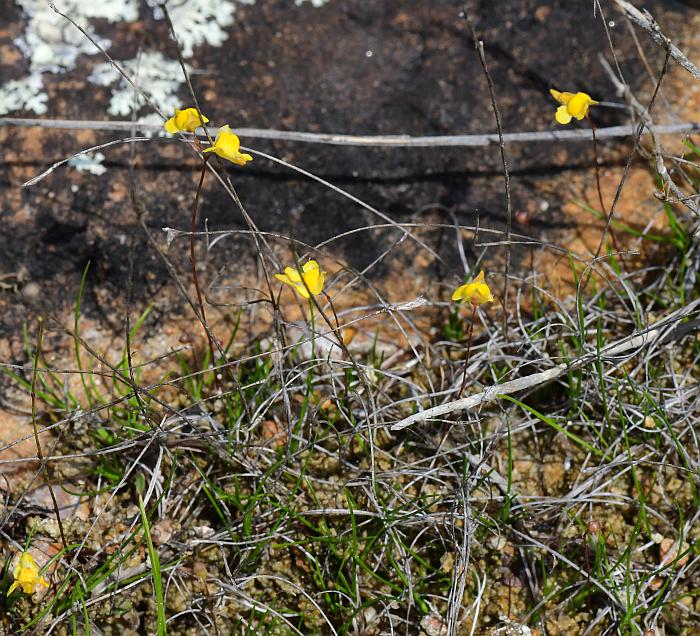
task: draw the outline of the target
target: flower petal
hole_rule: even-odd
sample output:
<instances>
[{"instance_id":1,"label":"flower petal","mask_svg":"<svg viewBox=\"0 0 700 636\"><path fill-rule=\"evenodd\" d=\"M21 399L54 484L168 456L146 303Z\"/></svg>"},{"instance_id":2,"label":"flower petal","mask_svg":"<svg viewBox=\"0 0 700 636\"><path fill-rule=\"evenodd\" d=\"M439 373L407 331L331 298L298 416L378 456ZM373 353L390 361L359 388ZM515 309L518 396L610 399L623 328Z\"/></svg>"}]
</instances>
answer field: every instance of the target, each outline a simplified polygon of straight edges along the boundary
<instances>
[{"instance_id":1,"label":"flower petal","mask_svg":"<svg viewBox=\"0 0 700 636\"><path fill-rule=\"evenodd\" d=\"M179 130L175 122L175 117L171 117L171 118L167 120L164 124L164 127L167 132L173 134L174 134L180 131Z\"/></svg>"},{"instance_id":2,"label":"flower petal","mask_svg":"<svg viewBox=\"0 0 700 636\"><path fill-rule=\"evenodd\" d=\"M582 120L588 113L589 107L592 100L589 95L579 92L573 97L567 105L568 112L578 120Z\"/></svg>"},{"instance_id":3,"label":"flower petal","mask_svg":"<svg viewBox=\"0 0 700 636\"><path fill-rule=\"evenodd\" d=\"M308 299L310 298L309 290L300 282L295 287L296 290L303 298Z\"/></svg>"},{"instance_id":4,"label":"flower petal","mask_svg":"<svg viewBox=\"0 0 700 636\"><path fill-rule=\"evenodd\" d=\"M241 166L245 166L248 161L252 161L252 156L237 152L232 155L224 157L236 164Z\"/></svg>"},{"instance_id":5,"label":"flower petal","mask_svg":"<svg viewBox=\"0 0 700 636\"><path fill-rule=\"evenodd\" d=\"M571 122L572 116L565 105L561 105L557 110L555 116L556 121L561 124L565 125Z\"/></svg>"},{"instance_id":6,"label":"flower petal","mask_svg":"<svg viewBox=\"0 0 700 636\"><path fill-rule=\"evenodd\" d=\"M560 103L560 104L564 104L561 97L562 93L552 88L551 87L550 92L550 93L554 99Z\"/></svg>"},{"instance_id":7,"label":"flower petal","mask_svg":"<svg viewBox=\"0 0 700 636\"><path fill-rule=\"evenodd\" d=\"M568 104L570 100L574 97L574 94L569 92L559 92L554 89L550 89L550 93L560 104L564 105Z\"/></svg>"},{"instance_id":8,"label":"flower petal","mask_svg":"<svg viewBox=\"0 0 700 636\"><path fill-rule=\"evenodd\" d=\"M460 301L464 300L466 288L468 287L468 284L463 284L456 289L453 293L451 299L454 301Z\"/></svg>"},{"instance_id":9,"label":"flower petal","mask_svg":"<svg viewBox=\"0 0 700 636\"><path fill-rule=\"evenodd\" d=\"M308 291L315 295L319 294L322 290L325 273L319 272L317 265L316 269L311 269L304 274L304 281L308 287Z\"/></svg>"},{"instance_id":10,"label":"flower petal","mask_svg":"<svg viewBox=\"0 0 700 636\"><path fill-rule=\"evenodd\" d=\"M294 268L290 267L286 267L284 271L287 277L295 284L301 282L301 274Z\"/></svg>"}]
</instances>

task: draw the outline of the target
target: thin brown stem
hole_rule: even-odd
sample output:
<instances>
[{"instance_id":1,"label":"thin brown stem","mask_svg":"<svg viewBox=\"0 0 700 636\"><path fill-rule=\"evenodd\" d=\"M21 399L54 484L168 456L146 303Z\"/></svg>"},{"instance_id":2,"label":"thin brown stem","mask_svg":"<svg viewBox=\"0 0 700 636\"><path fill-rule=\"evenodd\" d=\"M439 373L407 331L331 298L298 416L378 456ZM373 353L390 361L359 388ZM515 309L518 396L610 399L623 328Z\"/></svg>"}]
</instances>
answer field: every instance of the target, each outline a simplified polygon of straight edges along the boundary
<instances>
[{"instance_id":1,"label":"thin brown stem","mask_svg":"<svg viewBox=\"0 0 700 636\"><path fill-rule=\"evenodd\" d=\"M476 314L477 305L473 304L472 314L471 317L467 343L467 348L464 363L462 383L456 399L460 399L465 388L466 384L468 363L470 358L470 353L472 341L474 325Z\"/></svg>"},{"instance_id":2,"label":"thin brown stem","mask_svg":"<svg viewBox=\"0 0 700 636\"><path fill-rule=\"evenodd\" d=\"M334 332L342 351L349 361L351 360L349 350L344 340L338 316L330 297L325 290L321 290L328 303L334 316L336 327L334 328L326 318L326 321ZM348 394L350 389L347 374L344 375L345 392ZM320 309L320 304L319 306L319 310L322 315L323 313Z\"/></svg>"},{"instance_id":3,"label":"thin brown stem","mask_svg":"<svg viewBox=\"0 0 700 636\"><path fill-rule=\"evenodd\" d=\"M206 324L205 308L197 274L195 240L199 203L207 166L208 156L205 155L203 161L193 207L191 219L190 252L192 275L197 297L199 313L203 324ZM216 363L215 356L215 349L213 337L209 330L205 328L210 354L210 364L214 367ZM215 377L218 386L219 382L216 372Z\"/></svg>"},{"instance_id":4,"label":"thin brown stem","mask_svg":"<svg viewBox=\"0 0 700 636\"><path fill-rule=\"evenodd\" d=\"M607 210L603 199L601 183L600 177L599 158L596 132L597 128L594 122L589 115L587 119L591 127L594 158L594 165L597 191L601 213L603 216L607 216ZM619 252L620 263L624 270L624 259L620 249L619 249L615 235L611 227L609 233L615 252Z\"/></svg>"},{"instance_id":5,"label":"thin brown stem","mask_svg":"<svg viewBox=\"0 0 700 636\"><path fill-rule=\"evenodd\" d=\"M506 208L506 246L503 295L504 301L503 328L504 337L508 341L508 314L505 308L508 304L509 289L508 284L512 245L511 241L512 225L512 202L510 182L510 175L501 116L496 97L495 86L487 64L483 42L479 39L469 15L466 3L462 10L462 15L468 27L486 79L498 134L498 141L503 171Z\"/></svg>"},{"instance_id":6,"label":"thin brown stem","mask_svg":"<svg viewBox=\"0 0 700 636\"><path fill-rule=\"evenodd\" d=\"M68 544L66 539L58 505L49 474L48 467L48 462L44 460L38 431L36 413L36 386L38 366L41 354L43 338L44 322L43 317L40 316L38 320L39 324L36 349L34 355L30 393L31 401L32 424L37 453L37 455L52 502L64 550L67 550Z\"/></svg>"}]
</instances>

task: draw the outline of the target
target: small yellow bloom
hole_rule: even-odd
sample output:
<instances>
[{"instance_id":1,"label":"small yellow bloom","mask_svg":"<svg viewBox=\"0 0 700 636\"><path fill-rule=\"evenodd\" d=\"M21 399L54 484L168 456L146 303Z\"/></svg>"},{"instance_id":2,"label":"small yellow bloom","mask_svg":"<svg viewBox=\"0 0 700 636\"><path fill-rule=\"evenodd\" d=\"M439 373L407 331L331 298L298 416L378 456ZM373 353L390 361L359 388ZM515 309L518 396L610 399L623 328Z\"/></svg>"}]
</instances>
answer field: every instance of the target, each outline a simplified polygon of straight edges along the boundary
<instances>
[{"instance_id":1,"label":"small yellow bloom","mask_svg":"<svg viewBox=\"0 0 700 636\"><path fill-rule=\"evenodd\" d=\"M485 281L484 273L482 270L473 281L460 286L454 292L452 296L452 300L463 302L469 301L472 305L477 306L489 302L493 302L494 298L489 287Z\"/></svg>"},{"instance_id":2,"label":"small yellow bloom","mask_svg":"<svg viewBox=\"0 0 700 636\"><path fill-rule=\"evenodd\" d=\"M286 266L284 274L275 274L276 278L285 284L290 286L302 296L307 299L310 297L309 292L313 295L317 295L322 291L326 275L326 272L320 270L319 265L315 260L310 260L303 265L301 273L296 269Z\"/></svg>"},{"instance_id":3,"label":"small yellow bloom","mask_svg":"<svg viewBox=\"0 0 700 636\"><path fill-rule=\"evenodd\" d=\"M220 128L213 145L203 150L203 152L213 152L219 156L236 164L244 167L248 161L252 161L253 158L250 154L239 153L240 141L237 135L231 131L229 125L225 125Z\"/></svg>"},{"instance_id":4,"label":"small yellow bloom","mask_svg":"<svg viewBox=\"0 0 700 636\"><path fill-rule=\"evenodd\" d=\"M175 115L166 121L164 125L167 132L174 134L178 132L193 132L204 123L208 123L209 119L203 115L201 122L196 108L187 108L183 110L175 109Z\"/></svg>"},{"instance_id":5,"label":"small yellow bloom","mask_svg":"<svg viewBox=\"0 0 700 636\"><path fill-rule=\"evenodd\" d=\"M592 99L588 94L580 92L576 93L560 92L554 89L550 89L551 95L562 105L557 109L555 117L557 122L564 125L569 123L574 118L581 120L588 115L589 107L600 103Z\"/></svg>"},{"instance_id":6,"label":"small yellow bloom","mask_svg":"<svg viewBox=\"0 0 700 636\"><path fill-rule=\"evenodd\" d=\"M39 576L39 568L36 562L29 552L22 553L13 570L14 581L7 591L8 597L16 589L21 587L25 594L33 594L39 585L48 588L49 584L43 577Z\"/></svg>"}]
</instances>

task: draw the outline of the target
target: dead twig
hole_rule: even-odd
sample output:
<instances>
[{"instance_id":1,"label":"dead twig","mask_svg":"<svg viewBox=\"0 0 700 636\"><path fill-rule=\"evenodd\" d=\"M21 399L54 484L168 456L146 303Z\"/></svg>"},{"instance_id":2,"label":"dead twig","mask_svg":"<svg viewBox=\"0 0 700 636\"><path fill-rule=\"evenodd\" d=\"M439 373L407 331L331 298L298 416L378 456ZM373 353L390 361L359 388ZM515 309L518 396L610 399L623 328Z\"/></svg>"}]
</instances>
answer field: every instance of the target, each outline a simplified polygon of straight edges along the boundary
<instances>
[{"instance_id":1,"label":"dead twig","mask_svg":"<svg viewBox=\"0 0 700 636\"><path fill-rule=\"evenodd\" d=\"M568 364L560 364L550 369L519 378L500 384L493 385L476 394L456 400L416 413L393 424L390 430L401 430L417 423L441 417L459 411L468 411L494 401L503 395L508 395L550 382L568 371L587 365L599 358L610 358L631 352L635 355L661 335L667 325L673 322L677 322L697 311L699 300L671 314L665 319L656 323L653 327L624 338L603 348L598 352L582 356ZM667 333L664 337L664 343L672 339ZM682 330L681 337L687 333Z\"/></svg>"},{"instance_id":2,"label":"dead twig","mask_svg":"<svg viewBox=\"0 0 700 636\"><path fill-rule=\"evenodd\" d=\"M700 80L700 69L688 59L682 51L675 46L667 36L662 33L658 24L648 10L644 9L642 12L633 5L625 0L614 0L615 4L622 10L629 19L647 32L655 42L668 51L670 55L677 63L691 74L695 79Z\"/></svg>"},{"instance_id":3,"label":"dead twig","mask_svg":"<svg viewBox=\"0 0 700 636\"><path fill-rule=\"evenodd\" d=\"M237 128L236 133L241 137L287 142L349 146L409 148L422 147L482 147L500 143L498 134L414 136L408 135L349 135L333 133L311 133L299 131L283 131L271 129ZM114 131L119 132L137 130L147 133L163 131L162 125L139 122L25 118L1 117L0 126L29 127L39 127L49 129ZM584 129L563 130L532 131L509 133L503 133L503 140L506 144L557 141L591 141L592 131ZM700 132L700 122L685 122L676 124L662 125L656 127L657 134L679 134ZM596 129L597 140L632 136L636 131L636 126L612 126ZM219 129L211 126L208 130L210 135L216 135ZM199 138L206 139L205 133L196 133ZM95 150L106 146L102 145L91 150ZM190 136L183 133L184 138ZM251 149L242 147L246 151Z\"/></svg>"}]
</instances>

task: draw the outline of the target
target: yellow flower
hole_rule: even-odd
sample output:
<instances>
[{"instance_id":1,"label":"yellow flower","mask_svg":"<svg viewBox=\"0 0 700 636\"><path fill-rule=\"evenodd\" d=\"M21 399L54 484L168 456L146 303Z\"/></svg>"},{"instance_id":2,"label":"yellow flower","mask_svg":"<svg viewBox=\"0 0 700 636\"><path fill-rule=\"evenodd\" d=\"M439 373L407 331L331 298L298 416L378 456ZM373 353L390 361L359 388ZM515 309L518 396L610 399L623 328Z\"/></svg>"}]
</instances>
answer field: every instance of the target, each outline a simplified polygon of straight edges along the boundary
<instances>
[{"instance_id":1,"label":"yellow flower","mask_svg":"<svg viewBox=\"0 0 700 636\"><path fill-rule=\"evenodd\" d=\"M43 577L39 576L39 568L36 562L29 552L22 553L13 570L14 581L7 591L7 597L20 586L26 594L34 594L38 585L48 587L49 584Z\"/></svg>"},{"instance_id":2,"label":"yellow flower","mask_svg":"<svg viewBox=\"0 0 700 636\"><path fill-rule=\"evenodd\" d=\"M309 260L303 267L301 273L296 269L286 266L284 274L275 274L276 278L285 284L290 286L302 296L307 299L310 297L309 292L313 295L319 294L322 290L326 275L326 272L320 270L318 263L314 260Z\"/></svg>"},{"instance_id":3,"label":"yellow flower","mask_svg":"<svg viewBox=\"0 0 700 636\"><path fill-rule=\"evenodd\" d=\"M175 109L175 115L166 121L164 125L167 132L174 134L178 132L193 132L202 125L196 108L187 108L183 110ZM202 121L207 124L210 120L202 114Z\"/></svg>"},{"instance_id":4,"label":"yellow flower","mask_svg":"<svg viewBox=\"0 0 700 636\"><path fill-rule=\"evenodd\" d=\"M557 109L555 117L557 122L564 125L569 123L574 118L581 120L588 115L589 106L600 103L591 98L588 94L580 92L575 94L566 92L560 92L554 89L550 89L551 95L562 105Z\"/></svg>"},{"instance_id":5,"label":"yellow flower","mask_svg":"<svg viewBox=\"0 0 700 636\"><path fill-rule=\"evenodd\" d=\"M489 302L493 302L494 298L489 287L485 281L484 273L482 270L473 281L460 286L454 292L451 299L462 302L470 301L472 305L477 306Z\"/></svg>"},{"instance_id":6,"label":"yellow flower","mask_svg":"<svg viewBox=\"0 0 700 636\"><path fill-rule=\"evenodd\" d=\"M220 128L216 138L214 144L202 152L213 152L219 156L232 162L238 165L245 166L248 161L252 161L253 157L248 154L239 153L240 141L237 135L231 131L229 125L225 125Z\"/></svg>"}]
</instances>

